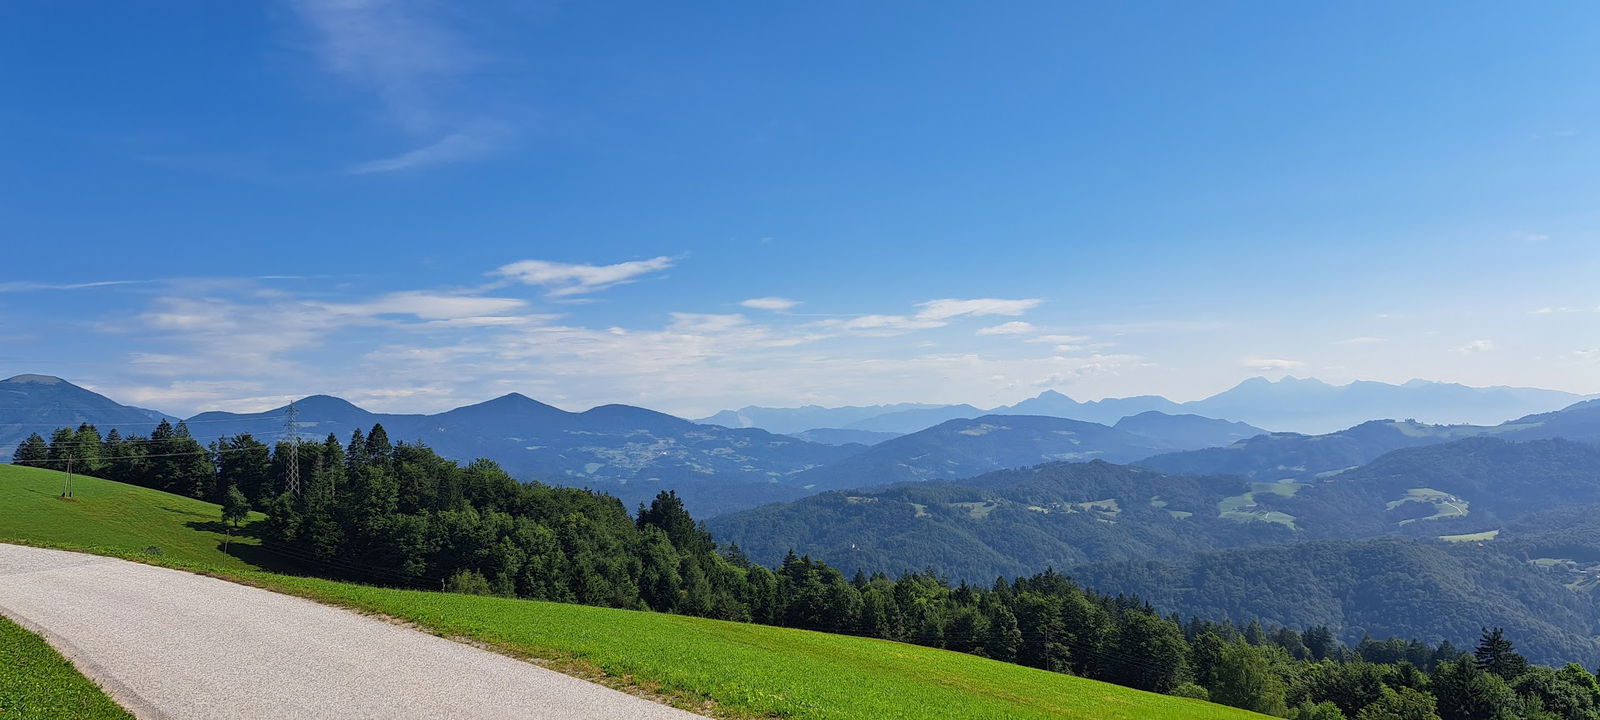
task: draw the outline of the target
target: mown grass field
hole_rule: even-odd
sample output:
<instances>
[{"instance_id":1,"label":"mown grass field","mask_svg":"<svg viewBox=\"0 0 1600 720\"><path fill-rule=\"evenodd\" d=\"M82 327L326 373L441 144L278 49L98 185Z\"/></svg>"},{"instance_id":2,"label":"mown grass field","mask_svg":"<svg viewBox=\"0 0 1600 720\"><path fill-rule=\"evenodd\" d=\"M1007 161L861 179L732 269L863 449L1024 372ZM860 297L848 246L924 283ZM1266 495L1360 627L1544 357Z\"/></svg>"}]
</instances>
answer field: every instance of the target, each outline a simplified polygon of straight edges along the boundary
<instances>
[{"instance_id":1,"label":"mown grass field","mask_svg":"<svg viewBox=\"0 0 1600 720\"><path fill-rule=\"evenodd\" d=\"M61 498L64 474L57 471L0 464L0 538L18 538L38 542L114 548L140 552L152 547L176 559L220 568L247 569L257 566L221 549L226 540L217 505L163 492L75 474L73 499ZM231 541L247 548L260 546L256 538L235 533ZM259 513L252 513L253 520L262 518Z\"/></svg>"},{"instance_id":2,"label":"mown grass field","mask_svg":"<svg viewBox=\"0 0 1600 720\"><path fill-rule=\"evenodd\" d=\"M132 719L130 715L102 692L100 688L85 678L63 657L36 635L0 615L0 718L7 720L51 720L69 718L87 720Z\"/></svg>"},{"instance_id":3,"label":"mown grass field","mask_svg":"<svg viewBox=\"0 0 1600 720\"><path fill-rule=\"evenodd\" d=\"M396 619L445 636L469 640L570 673L650 695L679 706L721 717L767 717L875 720L893 718L1070 718L1120 720L1235 720L1262 716L1213 704L1149 693L952 652L878 640L662 614L520 600L373 587L257 571L232 555L219 563L221 537L188 524L199 515L216 516L217 506L87 478L81 480L78 504L37 495L59 487L58 473L0 466L0 538L89 550L183 568ZM30 519L15 521L17 503L26 503ZM153 544L164 548L160 556L143 556L143 548Z\"/></svg>"}]
</instances>

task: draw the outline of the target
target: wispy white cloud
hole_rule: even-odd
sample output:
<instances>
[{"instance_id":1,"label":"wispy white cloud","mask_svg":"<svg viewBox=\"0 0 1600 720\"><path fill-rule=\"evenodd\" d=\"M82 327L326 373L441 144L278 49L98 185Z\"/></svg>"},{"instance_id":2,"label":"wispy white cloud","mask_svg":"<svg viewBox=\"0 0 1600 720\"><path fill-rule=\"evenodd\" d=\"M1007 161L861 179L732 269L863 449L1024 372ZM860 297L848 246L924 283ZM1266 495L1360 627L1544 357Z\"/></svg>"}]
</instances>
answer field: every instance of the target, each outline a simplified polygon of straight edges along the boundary
<instances>
[{"instance_id":1,"label":"wispy white cloud","mask_svg":"<svg viewBox=\"0 0 1600 720\"><path fill-rule=\"evenodd\" d=\"M1484 339L1477 339L1469 342L1455 349L1454 352L1467 355L1488 352L1492 351L1496 349L1496 345L1492 340Z\"/></svg>"},{"instance_id":2,"label":"wispy white cloud","mask_svg":"<svg viewBox=\"0 0 1600 720\"><path fill-rule=\"evenodd\" d=\"M1042 299L1005 299L989 298L967 299L947 299L929 300L918 305L921 309L917 314L918 318L928 320L945 320L965 316L1019 316L1043 303Z\"/></svg>"},{"instance_id":3,"label":"wispy white cloud","mask_svg":"<svg viewBox=\"0 0 1600 720\"><path fill-rule=\"evenodd\" d=\"M788 311L800 305L800 301L779 297L770 297L764 297L747 299L740 302L741 306L749 308L777 312Z\"/></svg>"},{"instance_id":4,"label":"wispy white cloud","mask_svg":"<svg viewBox=\"0 0 1600 720\"><path fill-rule=\"evenodd\" d=\"M1265 372L1285 372L1307 366L1305 362L1291 359L1262 357L1246 357L1241 360L1241 366L1251 370Z\"/></svg>"},{"instance_id":5,"label":"wispy white cloud","mask_svg":"<svg viewBox=\"0 0 1600 720\"><path fill-rule=\"evenodd\" d=\"M407 315L427 320L455 320L499 316L518 311L527 306L527 302L521 299L438 293L422 291L407 291L386 294L363 302L342 304L319 304L321 308L338 315L364 316Z\"/></svg>"},{"instance_id":6,"label":"wispy white cloud","mask_svg":"<svg viewBox=\"0 0 1600 720\"><path fill-rule=\"evenodd\" d=\"M1090 341L1092 338L1088 336L1060 334L1047 334L1033 337L1028 339L1027 342L1034 343L1042 343L1072 345L1078 345Z\"/></svg>"},{"instance_id":7,"label":"wispy white cloud","mask_svg":"<svg viewBox=\"0 0 1600 720\"><path fill-rule=\"evenodd\" d=\"M424 144L390 157L356 164L347 171L356 174L392 172L484 157L505 144L511 136L508 126L480 108L486 103L475 102L462 90L465 76L486 62L482 51L456 31L440 12L441 5L427 0L290 0L290 5L313 33L316 56L328 71L377 97L387 117L405 133Z\"/></svg>"},{"instance_id":8,"label":"wispy white cloud","mask_svg":"<svg viewBox=\"0 0 1600 720\"><path fill-rule=\"evenodd\" d=\"M138 284L147 284L157 282L153 280L115 280L78 283L46 283L23 281L0 282L0 293L43 291L54 290L58 291L91 289Z\"/></svg>"},{"instance_id":9,"label":"wispy white cloud","mask_svg":"<svg viewBox=\"0 0 1600 720\"><path fill-rule=\"evenodd\" d=\"M863 331L869 334L900 334L911 331L944 327L947 323L941 320L901 315L868 314L837 323L839 328L851 331Z\"/></svg>"},{"instance_id":10,"label":"wispy white cloud","mask_svg":"<svg viewBox=\"0 0 1600 720\"><path fill-rule=\"evenodd\" d=\"M1012 335L1025 334L1035 331L1034 325L1024 321L1012 321L979 329L975 334L982 335Z\"/></svg>"},{"instance_id":11,"label":"wispy white cloud","mask_svg":"<svg viewBox=\"0 0 1600 720\"><path fill-rule=\"evenodd\" d=\"M354 175L396 172L480 158L491 154L500 146L500 142L507 134L504 129L481 125L450 133L437 141L391 157L359 163L350 167L347 172Z\"/></svg>"},{"instance_id":12,"label":"wispy white cloud","mask_svg":"<svg viewBox=\"0 0 1600 720\"><path fill-rule=\"evenodd\" d=\"M961 299L946 298L927 301L917 304L918 311L913 315L887 314L867 314L844 320L839 319L823 321L818 326L835 328L856 334L879 336L903 334L909 332L943 327L960 318L990 316L1018 316L1036 307L1043 301L1039 299L999 299L995 298Z\"/></svg>"},{"instance_id":13,"label":"wispy white cloud","mask_svg":"<svg viewBox=\"0 0 1600 720\"><path fill-rule=\"evenodd\" d=\"M665 270L674 265L674 259L665 255L645 260L624 262L608 265L575 264L540 260L526 260L504 265L491 274L524 284L545 287L550 297L563 297L594 292L622 284L633 282L643 276Z\"/></svg>"},{"instance_id":14,"label":"wispy white cloud","mask_svg":"<svg viewBox=\"0 0 1600 720\"><path fill-rule=\"evenodd\" d=\"M709 314L674 312L669 314L673 321L668 327L669 331L681 333L719 333L750 325L747 318L741 314Z\"/></svg>"}]
</instances>

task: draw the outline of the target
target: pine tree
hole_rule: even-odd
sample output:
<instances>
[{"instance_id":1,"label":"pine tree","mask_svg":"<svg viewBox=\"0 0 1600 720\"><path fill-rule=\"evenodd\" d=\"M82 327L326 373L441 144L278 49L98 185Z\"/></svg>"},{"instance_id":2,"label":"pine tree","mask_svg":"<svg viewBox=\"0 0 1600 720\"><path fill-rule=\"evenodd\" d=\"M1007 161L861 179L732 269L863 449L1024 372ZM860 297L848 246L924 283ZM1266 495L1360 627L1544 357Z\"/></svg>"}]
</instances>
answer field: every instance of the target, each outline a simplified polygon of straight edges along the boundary
<instances>
[{"instance_id":1,"label":"pine tree","mask_svg":"<svg viewBox=\"0 0 1600 720\"><path fill-rule=\"evenodd\" d=\"M44 467L50 458L50 452L49 445L42 436L37 433L33 433L15 449L12 462L17 465L37 467Z\"/></svg>"},{"instance_id":2,"label":"pine tree","mask_svg":"<svg viewBox=\"0 0 1600 720\"><path fill-rule=\"evenodd\" d=\"M365 437L359 427L352 431L351 437L345 449L346 465L346 474L353 479L367 463L367 445Z\"/></svg>"},{"instance_id":3,"label":"pine tree","mask_svg":"<svg viewBox=\"0 0 1600 720\"><path fill-rule=\"evenodd\" d=\"M1503 628L1496 627L1492 629L1484 628L1481 639L1473 654L1477 667L1508 681L1514 680L1527 669L1528 664L1525 658L1514 651L1513 644L1504 637Z\"/></svg>"},{"instance_id":4,"label":"pine tree","mask_svg":"<svg viewBox=\"0 0 1600 720\"><path fill-rule=\"evenodd\" d=\"M373 463L387 463L393 454L394 448L389 439L386 431L381 424L375 424L367 436L365 447L366 461Z\"/></svg>"}]
</instances>

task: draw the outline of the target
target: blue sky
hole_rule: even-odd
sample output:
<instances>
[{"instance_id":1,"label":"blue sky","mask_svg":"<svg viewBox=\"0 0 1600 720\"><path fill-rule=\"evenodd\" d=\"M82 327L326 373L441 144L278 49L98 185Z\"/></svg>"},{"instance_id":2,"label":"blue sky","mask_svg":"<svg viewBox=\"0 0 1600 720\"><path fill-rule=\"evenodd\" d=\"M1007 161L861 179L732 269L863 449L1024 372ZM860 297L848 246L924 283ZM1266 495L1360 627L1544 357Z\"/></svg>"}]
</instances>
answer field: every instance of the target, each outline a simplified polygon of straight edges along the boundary
<instances>
[{"instance_id":1,"label":"blue sky","mask_svg":"<svg viewBox=\"0 0 1600 720\"><path fill-rule=\"evenodd\" d=\"M304 393L335 392L375 409L431 411L515 390L569 408L628 401L690 416L747 404L937 401L997 405L1054 388L1083 399L1143 393L1195 399L1257 374L1402 381L1412 377L1600 392L1600 56L1594 3L830 3L558 3L341 0L110 3L20 0L0 5L0 239L0 371L55 373L125 400L184 414L202 408L258 409Z\"/></svg>"}]
</instances>

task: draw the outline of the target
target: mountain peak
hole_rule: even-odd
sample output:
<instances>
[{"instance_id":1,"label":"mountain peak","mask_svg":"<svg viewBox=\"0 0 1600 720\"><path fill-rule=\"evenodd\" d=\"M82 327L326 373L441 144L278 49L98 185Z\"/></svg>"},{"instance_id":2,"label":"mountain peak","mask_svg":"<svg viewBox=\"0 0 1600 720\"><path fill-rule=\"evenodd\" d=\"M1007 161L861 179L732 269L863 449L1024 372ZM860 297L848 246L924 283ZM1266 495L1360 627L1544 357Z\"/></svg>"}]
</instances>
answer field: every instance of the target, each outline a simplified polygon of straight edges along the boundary
<instances>
[{"instance_id":1,"label":"mountain peak","mask_svg":"<svg viewBox=\"0 0 1600 720\"><path fill-rule=\"evenodd\" d=\"M363 410L351 402L336 396L321 394L317 394L304 397L294 402L298 409L319 408L334 408Z\"/></svg>"},{"instance_id":2,"label":"mountain peak","mask_svg":"<svg viewBox=\"0 0 1600 720\"><path fill-rule=\"evenodd\" d=\"M53 385L65 383L63 379L58 377L38 374L20 374L3 381L7 383L28 384Z\"/></svg>"}]
</instances>

